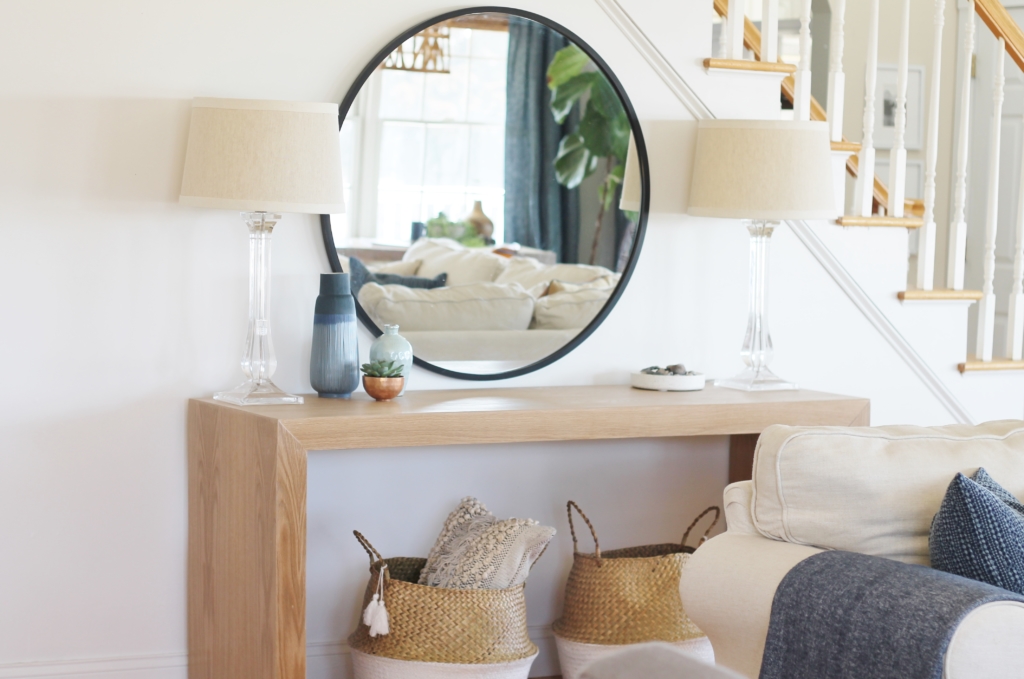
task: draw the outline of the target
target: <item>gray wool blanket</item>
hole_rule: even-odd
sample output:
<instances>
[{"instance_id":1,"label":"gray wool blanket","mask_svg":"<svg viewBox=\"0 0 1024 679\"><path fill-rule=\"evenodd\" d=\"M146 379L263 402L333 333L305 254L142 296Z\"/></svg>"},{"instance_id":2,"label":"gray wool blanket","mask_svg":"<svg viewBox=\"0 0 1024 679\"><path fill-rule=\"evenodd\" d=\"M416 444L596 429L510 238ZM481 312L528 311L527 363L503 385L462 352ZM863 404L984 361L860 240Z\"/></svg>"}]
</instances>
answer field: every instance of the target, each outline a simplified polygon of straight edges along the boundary
<instances>
[{"instance_id":1,"label":"gray wool blanket","mask_svg":"<svg viewBox=\"0 0 1024 679\"><path fill-rule=\"evenodd\" d=\"M878 557L840 551L827 551L800 562L785 576L774 597L760 679L942 679L945 650L959 622L972 610L991 601L1011 600L1024 602L1024 597L1003 589L922 566L909 565Z\"/></svg>"}]
</instances>

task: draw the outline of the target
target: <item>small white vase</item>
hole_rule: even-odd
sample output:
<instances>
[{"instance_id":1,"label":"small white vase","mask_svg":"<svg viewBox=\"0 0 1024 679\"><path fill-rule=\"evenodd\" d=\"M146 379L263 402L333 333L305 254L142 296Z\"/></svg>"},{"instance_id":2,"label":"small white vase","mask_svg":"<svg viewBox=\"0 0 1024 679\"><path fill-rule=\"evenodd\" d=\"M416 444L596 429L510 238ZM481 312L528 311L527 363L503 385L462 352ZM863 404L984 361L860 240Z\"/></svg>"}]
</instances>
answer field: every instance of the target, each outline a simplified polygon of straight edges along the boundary
<instances>
[{"instance_id":1,"label":"small white vase","mask_svg":"<svg viewBox=\"0 0 1024 679\"><path fill-rule=\"evenodd\" d=\"M405 378L403 388L399 396L404 394L409 384L413 362L413 352L411 344L403 337L398 334L399 325L385 325L383 334L374 341L370 348L369 358L371 362L382 361L393 361L403 366L402 376Z\"/></svg>"}]
</instances>

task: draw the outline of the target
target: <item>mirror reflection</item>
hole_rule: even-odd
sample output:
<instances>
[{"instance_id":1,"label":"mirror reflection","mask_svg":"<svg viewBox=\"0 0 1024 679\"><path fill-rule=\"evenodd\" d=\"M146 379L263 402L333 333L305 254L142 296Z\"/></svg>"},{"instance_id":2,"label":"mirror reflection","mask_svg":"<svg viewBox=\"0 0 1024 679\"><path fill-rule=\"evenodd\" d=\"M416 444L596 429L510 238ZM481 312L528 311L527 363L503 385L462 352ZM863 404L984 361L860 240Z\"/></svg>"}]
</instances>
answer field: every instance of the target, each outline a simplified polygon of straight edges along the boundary
<instances>
[{"instance_id":1,"label":"mirror reflection","mask_svg":"<svg viewBox=\"0 0 1024 679\"><path fill-rule=\"evenodd\" d=\"M470 13L433 24L395 48L361 84L341 126L347 214L331 216L332 231L343 269L352 274L353 294L374 325L396 324L421 359L450 370L479 374L501 373L535 363L571 343L608 303L631 260L640 215L622 197L631 133L627 107L606 75L584 49L553 29L531 19L505 14Z\"/></svg>"}]
</instances>

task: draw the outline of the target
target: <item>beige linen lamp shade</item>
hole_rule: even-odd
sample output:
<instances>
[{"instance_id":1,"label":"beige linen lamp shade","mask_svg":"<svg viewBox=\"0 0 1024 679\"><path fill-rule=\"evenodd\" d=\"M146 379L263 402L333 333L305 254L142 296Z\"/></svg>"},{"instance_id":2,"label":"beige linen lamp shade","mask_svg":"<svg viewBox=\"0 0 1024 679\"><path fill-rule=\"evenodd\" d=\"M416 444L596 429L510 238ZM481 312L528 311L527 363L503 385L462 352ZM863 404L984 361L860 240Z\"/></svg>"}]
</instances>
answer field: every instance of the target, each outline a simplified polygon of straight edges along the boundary
<instances>
[{"instance_id":1,"label":"beige linen lamp shade","mask_svg":"<svg viewBox=\"0 0 1024 679\"><path fill-rule=\"evenodd\" d=\"M198 98L194 101L179 202L188 205L253 212L283 212L323 214L344 212L344 206L337 104L230 99Z\"/></svg>"},{"instance_id":2,"label":"beige linen lamp shade","mask_svg":"<svg viewBox=\"0 0 1024 679\"><path fill-rule=\"evenodd\" d=\"M699 124L688 211L693 216L772 221L795 219L828 219L837 217L834 195L832 159L827 123L822 122L738 120L701 120Z\"/></svg>"},{"instance_id":3,"label":"beige linen lamp shade","mask_svg":"<svg viewBox=\"0 0 1024 679\"><path fill-rule=\"evenodd\" d=\"M642 189L642 182L639 161L633 134L630 135L628 152L624 170L623 185L619 206L621 210L633 212L641 211Z\"/></svg>"}]
</instances>

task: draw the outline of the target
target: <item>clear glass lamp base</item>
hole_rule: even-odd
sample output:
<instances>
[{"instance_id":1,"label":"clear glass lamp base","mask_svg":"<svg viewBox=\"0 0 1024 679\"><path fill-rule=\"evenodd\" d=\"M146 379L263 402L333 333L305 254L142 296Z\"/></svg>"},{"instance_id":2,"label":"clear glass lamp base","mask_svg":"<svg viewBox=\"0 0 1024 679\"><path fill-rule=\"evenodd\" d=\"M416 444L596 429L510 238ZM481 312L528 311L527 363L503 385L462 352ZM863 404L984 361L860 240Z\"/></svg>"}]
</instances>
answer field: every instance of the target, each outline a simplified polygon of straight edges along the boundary
<instances>
[{"instance_id":1,"label":"clear glass lamp base","mask_svg":"<svg viewBox=\"0 0 1024 679\"><path fill-rule=\"evenodd\" d=\"M765 366L757 370L749 367L742 372L728 379L719 379L714 382L715 386L747 391L770 391L798 389L798 385L787 381L777 376Z\"/></svg>"},{"instance_id":2,"label":"clear glass lamp base","mask_svg":"<svg viewBox=\"0 0 1024 679\"><path fill-rule=\"evenodd\" d=\"M300 396L292 395L282 390L267 378L260 383L250 380L229 391L216 392L214 399L237 405L271 405L302 404L305 400Z\"/></svg>"}]
</instances>

